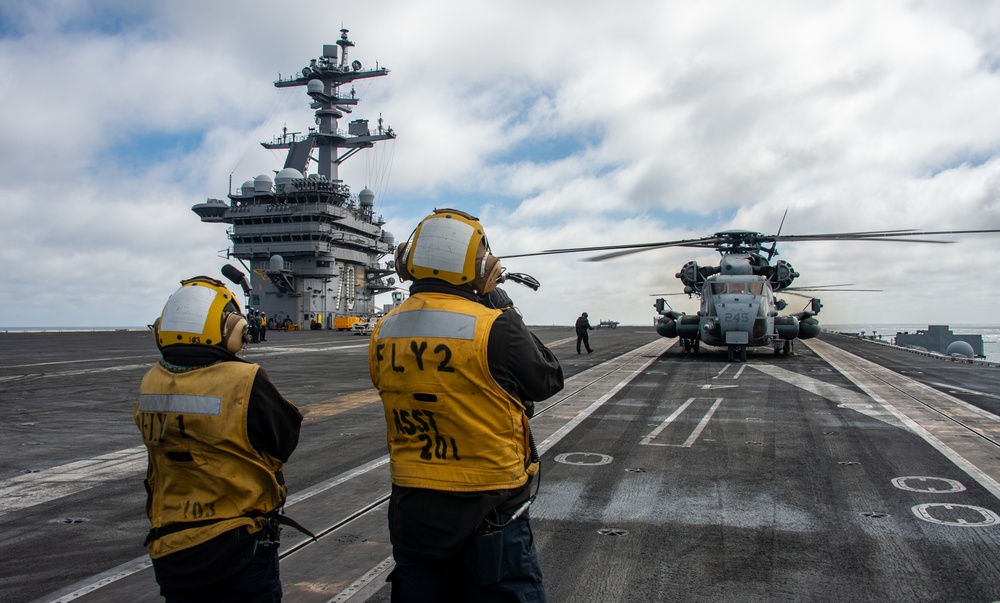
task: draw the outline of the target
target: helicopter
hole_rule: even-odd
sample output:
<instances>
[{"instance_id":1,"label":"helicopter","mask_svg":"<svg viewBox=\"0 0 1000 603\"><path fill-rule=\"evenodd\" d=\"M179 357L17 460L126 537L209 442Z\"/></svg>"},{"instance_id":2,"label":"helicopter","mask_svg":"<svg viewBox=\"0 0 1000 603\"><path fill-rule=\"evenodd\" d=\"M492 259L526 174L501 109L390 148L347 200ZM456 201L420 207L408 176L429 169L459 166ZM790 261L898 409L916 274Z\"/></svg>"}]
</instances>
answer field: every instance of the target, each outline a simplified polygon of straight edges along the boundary
<instances>
[{"instance_id":1,"label":"helicopter","mask_svg":"<svg viewBox=\"0 0 1000 603\"><path fill-rule=\"evenodd\" d=\"M706 237L662 242L557 249L507 256L503 258L601 251L609 252L585 260L602 261L644 251L669 247L714 248L722 255L718 266L700 266L694 261L686 262L675 275L684 286L684 294L700 298L700 308L694 316L673 310L662 296L654 304L658 317L655 323L656 332L667 339L679 338L685 353L698 353L702 344L726 348L729 361L747 362L747 348L770 346L776 354L794 354L794 340L814 338L822 331L817 316L822 308L821 299L805 294L826 291L875 291L863 289L841 289L852 284L795 288L790 285L801 275L786 260L771 261L777 253L777 242L826 241L880 241L945 244L954 242L916 237L1000 232L996 230L921 231L912 229L797 235L782 235L780 224L778 234L771 235L745 230L726 230ZM808 297L809 301L802 311L779 316L788 303L774 296L779 293Z\"/></svg>"}]
</instances>

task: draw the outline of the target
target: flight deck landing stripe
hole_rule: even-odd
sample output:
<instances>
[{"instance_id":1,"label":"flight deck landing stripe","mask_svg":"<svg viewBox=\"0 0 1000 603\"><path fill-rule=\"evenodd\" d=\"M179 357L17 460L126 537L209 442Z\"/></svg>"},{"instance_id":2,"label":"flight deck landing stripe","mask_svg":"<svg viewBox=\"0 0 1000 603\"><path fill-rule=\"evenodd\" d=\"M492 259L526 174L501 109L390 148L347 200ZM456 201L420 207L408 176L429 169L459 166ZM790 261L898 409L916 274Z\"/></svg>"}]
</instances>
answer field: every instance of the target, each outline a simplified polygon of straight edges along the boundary
<instances>
[{"instance_id":1,"label":"flight deck landing stripe","mask_svg":"<svg viewBox=\"0 0 1000 603\"><path fill-rule=\"evenodd\" d=\"M847 361L857 361L859 370L864 371L864 366L870 366L872 370L891 371L896 379L911 381L921 386L922 384L869 361L824 342L818 341L810 341L805 344L822 359L856 385L876 402L891 413L913 432L930 444L981 485L995 497L1000 499L1000 484L995 480L953 448L931 433L905 413L880 395L849 371L834 361L834 357L839 357Z\"/></svg>"},{"instance_id":2,"label":"flight deck landing stripe","mask_svg":"<svg viewBox=\"0 0 1000 603\"><path fill-rule=\"evenodd\" d=\"M543 441L538 447L539 455L543 454L569 433L641 373L651 364L658 359L658 353L649 358L640 366L589 406ZM638 350L637 356L655 347L662 347L661 342L657 341Z\"/></svg>"},{"instance_id":3,"label":"flight deck landing stripe","mask_svg":"<svg viewBox=\"0 0 1000 603\"><path fill-rule=\"evenodd\" d=\"M26 474L0 481L0 515L10 512L40 504L95 487L105 482L128 477L145 470L147 462L146 446L139 446L88 459L74 462L51 468L35 473Z\"/></svg>"}]
</instances>

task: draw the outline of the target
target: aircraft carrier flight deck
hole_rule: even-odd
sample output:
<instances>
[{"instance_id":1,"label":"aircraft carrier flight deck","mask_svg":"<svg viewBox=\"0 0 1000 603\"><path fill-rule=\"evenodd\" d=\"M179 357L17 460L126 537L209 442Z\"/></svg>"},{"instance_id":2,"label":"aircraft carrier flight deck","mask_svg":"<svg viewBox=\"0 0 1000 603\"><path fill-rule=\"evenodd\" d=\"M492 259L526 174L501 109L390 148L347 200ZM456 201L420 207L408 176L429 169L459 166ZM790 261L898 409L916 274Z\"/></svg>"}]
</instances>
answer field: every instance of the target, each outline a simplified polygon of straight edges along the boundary
<instances>
[{"instance_id":1,"label":"aircraft carrier flight deck","mask_svg":"<svg viewBox=\"0 0 1000 603\"><path fill-rule=\"evenodd\" d=\"M530 512L549 602L671 601L959 601L1000 601L1000 368L986 364L952 362L831 333L799 343L790 357L754 348L745 363L727 361L725 350L683 354L676 341L659 338L651 326L593 330L594 354L576 354L573 328L532 328L562 361L567 386L553 398L538 402L531 426L543 458L539 495ZM142 542L149 528L144 512L145 450L132 418L141 376L159 356L148 331L77 333L0 333L0 597L5 603L71 601L161 601ZM263 366L279 389L305 416L299 447L285 469L290 498L284 512L320 537L314 543L289 528L283 531L281 573L286 602L388 602L386 577L392 566L386 518L389 479L383 410L367 373L368 336L336 331L271 332L264 343L250 345L245 357Z\"/></svg>"}]
</instances>

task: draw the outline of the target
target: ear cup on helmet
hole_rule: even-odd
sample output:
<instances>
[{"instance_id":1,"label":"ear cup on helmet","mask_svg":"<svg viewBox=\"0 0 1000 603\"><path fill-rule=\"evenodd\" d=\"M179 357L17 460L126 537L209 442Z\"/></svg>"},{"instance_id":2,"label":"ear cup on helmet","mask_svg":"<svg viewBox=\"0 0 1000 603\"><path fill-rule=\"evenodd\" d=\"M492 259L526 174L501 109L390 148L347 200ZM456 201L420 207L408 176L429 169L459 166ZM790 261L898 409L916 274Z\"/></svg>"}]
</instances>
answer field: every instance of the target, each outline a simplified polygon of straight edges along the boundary
<instances>
[{"instance_id":1,"label":"ear cup on helmet","mask_svg":"<svg viewBox=\"0 0 1000 603\"><path fill-rule=\"evenodd\" d=\"M223 328L223 338L221 343L222 347L235 354L242 349L246 341L249 328L247 321L241 314L231 313L226 316Z\"/></svg>"},{"instance_id":2,"label":"ear cup on helmet","mask_svg":"<svg viewBox=\"0 0 1000 603\"><path fill-rule=\"evenodd\" d=\"M502 271L502 266L499 259L495 256L483 245L478 249L476 264L477 266L476 277L473 282L473 286L480 295L484 295L495 289L498 280Z\"/></svg>"},{"instance_id":3,"label":"ear cup on helmet","mask_svg":"<svg viewBox=\"0 0 1000 603\"><path fill-rule=\"evenodd\" d=\"M398 245L394 253L394 268L401 281L413 280L413 277L409 270L407 264L409 249L409 242L403 242Z\"/></svg>"},{"instance_id":4,"label":"ear cup on helmet","mask_svg":"<svg viewBox=\"0 0 1000 603\"><path fill-rule=\"evenodd\" d=\"M162 349L162 345L160 341L160 329L162 318L162 316L156 318L152 326L153 336L158 349Z\"/></svg>"}]
</instances>

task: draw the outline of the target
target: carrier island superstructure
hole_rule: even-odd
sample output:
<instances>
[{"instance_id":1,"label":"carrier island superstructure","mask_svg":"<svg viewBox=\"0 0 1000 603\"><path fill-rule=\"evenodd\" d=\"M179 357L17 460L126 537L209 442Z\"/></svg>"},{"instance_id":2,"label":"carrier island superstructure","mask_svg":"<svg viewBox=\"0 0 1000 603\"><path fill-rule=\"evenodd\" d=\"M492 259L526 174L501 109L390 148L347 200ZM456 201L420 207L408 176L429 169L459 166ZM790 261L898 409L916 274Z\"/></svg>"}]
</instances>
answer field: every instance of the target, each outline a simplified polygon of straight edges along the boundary
<instances>
[{"instance_id":1,"label":"carrier island superstructure","mask_svg":"<svg viewBox=\"0 0 1000 603\"><path fill-rule=\"evenodd\" d=\"M278 88L305 86L317 124L305 135L287 132L261 145L268 149L288 151L283 168L272 177L265 174L247 181L225 201L212 198L191 208L204 222L232 224L227 232L232 244L226 252L250 270L249 307L267 315L270 326L292 325L298 329L344 327L377 314L375 295L393 290L392 270L379 262L393 250L393 235L382 230L383 220L374 213L374 193L366 187L354 196L338 174L339 165L360 151L396 137L391 127L384 128L380 117L374 130L364 118L350 121L346 132L338 128L338 122L360 102L352 85L345 93L341 88L357 80L388 75L387 68L364 69L358 60L350 61L348 52L355 44L348 39L348 30L343 29L336 44L324 45L323 54L291 78L280 78L273 84ZM308 172L311 163L315 163L315 173Z\"/></svg>"}]
</instances>

